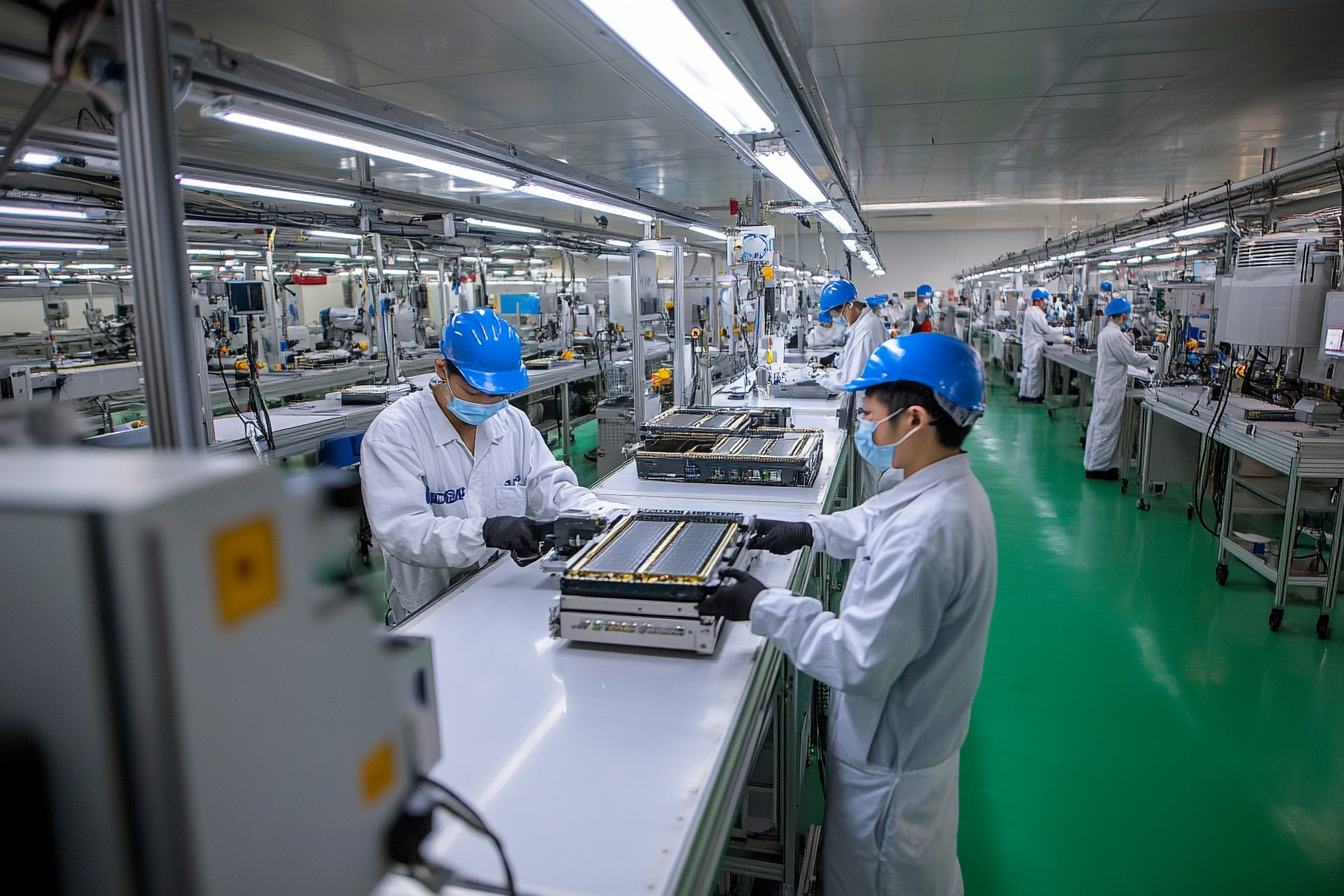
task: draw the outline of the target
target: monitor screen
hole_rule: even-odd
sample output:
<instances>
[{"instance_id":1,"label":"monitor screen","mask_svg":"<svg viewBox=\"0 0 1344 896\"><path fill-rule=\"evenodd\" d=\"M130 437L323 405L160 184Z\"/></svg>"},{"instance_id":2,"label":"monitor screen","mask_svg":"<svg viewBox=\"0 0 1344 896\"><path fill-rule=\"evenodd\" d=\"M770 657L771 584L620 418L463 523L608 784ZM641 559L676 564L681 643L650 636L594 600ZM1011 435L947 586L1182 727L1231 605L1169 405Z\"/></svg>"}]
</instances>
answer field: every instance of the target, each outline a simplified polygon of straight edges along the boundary
<instances>
[{"instance_id":1,"label":"monitor screen","mask_svg":"<svg viewBox=\"0 0 1344 896\"><path fill-rule=\"evenodd\" d=\"M1344 357L1344 327L1339 328L1328 328L1323 349L1323 354L1334 357Z\"/></svg>"}]
</instances>

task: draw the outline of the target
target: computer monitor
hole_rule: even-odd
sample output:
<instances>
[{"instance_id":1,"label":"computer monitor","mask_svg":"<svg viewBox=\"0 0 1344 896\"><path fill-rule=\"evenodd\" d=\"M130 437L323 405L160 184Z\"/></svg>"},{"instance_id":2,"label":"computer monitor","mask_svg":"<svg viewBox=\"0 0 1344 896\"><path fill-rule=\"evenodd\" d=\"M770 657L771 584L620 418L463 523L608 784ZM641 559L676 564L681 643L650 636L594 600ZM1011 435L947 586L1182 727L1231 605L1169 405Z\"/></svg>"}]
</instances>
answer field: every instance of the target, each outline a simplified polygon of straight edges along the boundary
<instances>
[{"instance_id":1,"label":"computer monitor","mask_svg":"<svg viewBox=\"0 0 1344 896\"><path fill-rule=\"evenodd\" d=\"M1332 357L1340 357L1344 358L1344 327L1334 328L1327 328L1325 341L1322 350L1322 354Z\"/></svg>"}]
</instances>

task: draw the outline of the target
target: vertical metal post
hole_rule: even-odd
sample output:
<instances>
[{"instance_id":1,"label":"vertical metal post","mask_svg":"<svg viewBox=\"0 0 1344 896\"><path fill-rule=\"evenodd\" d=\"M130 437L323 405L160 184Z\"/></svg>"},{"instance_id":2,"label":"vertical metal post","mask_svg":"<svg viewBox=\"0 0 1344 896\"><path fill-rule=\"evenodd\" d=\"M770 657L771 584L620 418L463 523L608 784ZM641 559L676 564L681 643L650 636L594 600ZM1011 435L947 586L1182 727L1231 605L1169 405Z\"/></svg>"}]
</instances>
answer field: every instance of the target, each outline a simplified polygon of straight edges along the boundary
<instances>
[{"instance_id":1,"label":"vertical metal post","mask_svg":"<svg viewBox=\"0 0 1344 896\"><path fill-rule=\"evenodd\" d=\"M152 444L159 450L201 450L207 445L196 356L201 325L193 309L183 227L184 208L177 180L178 158L168 42L169 25L165 0L122 0L117 5L118 25L126 63L125 108L116 119L129 248L135 279L138 345L144 377Z\"/></svg>"},{"instance_id":2,"label":"vertical metal post","mask_svg":"<svg viewBox=\"0 0 1344 896\"><path fill-rule=\"evenodd\" d=\"M673 378L674 404L682 404L692 400L688 393L688 382L689 366L695 363L694 346L688 346L685 322L686 316L684 278L685 245L678 239L672 239L671 243L673 251L674 280L673 285L674 348L673 361Z\"/></svg>"},{"instance_id":3,"label":"vertical metal post","mask_svg":"<svg viewBox=\"0 0 1344 896\"><path fill-rule=\"evenodd\" d=\"M639 283L641 258L654 257L641 252L636 246L631 252L630 281L630 293L632 313L631 354L632 365L631 372L632 396L634 414L633 419L637 431L645 421L645 403L647 384L645 356L643 340Z\"/></svg>"},{"instance_id":4,"label":"vertical metal post","mask_svg":"<svg viewBox=\"0 0 1344 896\"><path fill-rule=\"evenodd\" d=\"M287 347L288 319L286 309L279 290L275 272L273 253L269 243L264 254L265 276L269 289L270 307L268 315L270 322L270 337L266 342L264 356L268 371L283 368L285 351Z\"/></svg>"},{"instance_id":5,"label":"vertical metal post","mask_svg":"<svg viewBox=\"0 0 1344 896\"><path fill-rule=\"evenodd\" d=\"M385 271L383 245L380 233L373 233L373 240L378 283L375 292L375 307L380 335L387 357L387 384L394 385L399 381L399 361L394 322L395 306L389 307L384 298L389 294Z\"/></svg>"},{"instance_id":6,"label":"vertical metal post","mask_svg":"<svg viewBox=\"0 0 1344 896\"><path fill-rule=\"evenodd\" d=\"M439 297L440 315L439 326L440 332L448 324L450 315L449 304L449 286L447 282L446 262L443 258L439 258L437 268L439 288Z\"/></svg>"}]
</instances>

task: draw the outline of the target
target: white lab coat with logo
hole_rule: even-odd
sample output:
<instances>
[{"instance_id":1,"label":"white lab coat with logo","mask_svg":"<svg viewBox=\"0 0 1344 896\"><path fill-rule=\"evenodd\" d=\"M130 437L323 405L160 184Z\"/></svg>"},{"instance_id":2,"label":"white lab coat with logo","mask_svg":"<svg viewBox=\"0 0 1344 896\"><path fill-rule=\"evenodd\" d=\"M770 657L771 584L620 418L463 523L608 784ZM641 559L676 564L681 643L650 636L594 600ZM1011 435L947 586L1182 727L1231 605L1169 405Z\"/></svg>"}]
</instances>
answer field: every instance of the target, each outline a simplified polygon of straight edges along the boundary
<instances>
[{"instance_id":1,"label":"white lab coat with logo","mask_svg":"<svg viewBox=\"0 0 1344 896\"><path fill-rule=\"evenodd\" d=\"M1062 341L1067 332L1062 328L1050 327L1044 311L1032 304L1024 312L1021 334L1022 344L1022 366L1019 384L1019 397L1037 399L1044 394L1044 366L1043 355L1046 344Z\"/></svg>"},{"instance_id":2,"label":"white lab coat with logo","mask_svg":"<svg viewBox=\"0 0 1344 896\"><path fill-rule=\"evenodd\" d=\"M832 687L822 889L828 896L958 894L964 890L956 854L959 751L968 730L971 706L980 681L997 580L996 532L988 498L971 471L966 453L927 466L853 510L810 519L815 548L833 557L855 559L837 617L815 600L780 589L765 589L751 610L751 631L771 638L802 671Z\"/></svg>"},{"instance_id":3,"label":"white lab coat with logo","mask_svg":"<svg viewBox=\"0 0 1344 896\"><path fill-rule=\"evenodd\" d=\"M1114 322L1109 322L1097 338L1097 369L1092 411L1088 426L1084 462L1085 471L1103 471L1119 467L1122 455L1120 436L1129 366L1141 367L1149 365L1150 358L1134 349L1130 335Z\"/></svg>"},{"instance_id":4,"label":"white lab coat with logo","mask_svg":"<svg viewBox=\"0 0 1344 896\"><path fill-rule=\"evenodd\" d=\"M386 560L387 594L394 621L400 621L447 589L452 576L494 556L495 551L484 544L483 523L492 516L523 516L547 521L567 513L606 513L620 506L600 502L590 491L579 486L572 470L557 459L523 412L510 405L478 426L474 457L427 388L392 404L375 419L362 442L360 471L366 513Z\"/></svg>"}]
</instances>

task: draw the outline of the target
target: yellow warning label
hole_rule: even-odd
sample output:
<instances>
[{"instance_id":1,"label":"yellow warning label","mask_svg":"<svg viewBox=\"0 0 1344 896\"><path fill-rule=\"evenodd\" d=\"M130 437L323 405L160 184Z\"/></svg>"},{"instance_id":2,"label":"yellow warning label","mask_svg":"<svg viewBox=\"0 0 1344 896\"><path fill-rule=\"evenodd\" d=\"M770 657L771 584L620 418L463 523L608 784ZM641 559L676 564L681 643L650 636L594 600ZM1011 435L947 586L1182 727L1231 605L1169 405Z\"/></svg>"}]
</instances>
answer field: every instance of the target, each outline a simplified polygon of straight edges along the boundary
<instances>
[{"instance_id":1,"label":"yellow warning label","mask_svg":"<svg viewBox=\"0 0 1344 896\"><path fill-rule=\"evenodd\" d=\"M278 600L280 584L272 526L269 518L261 517L220 532L213 541L217 608L222 626L234 626Z\"/></svg>"},{"instance_id":2,"label":"yellow warning label","mask_svg":"<svg viewBox=\"0 0 1344 896\"><path fill-rule=\"evenodd\" d=\"M379 800L392 785L396 777L396 765L394 745L390 739L384 739L365 758L361 767L361 783L363 800L367 803L373 803Z\"/></svg>"}]
</instances>

